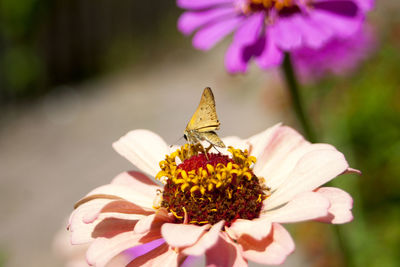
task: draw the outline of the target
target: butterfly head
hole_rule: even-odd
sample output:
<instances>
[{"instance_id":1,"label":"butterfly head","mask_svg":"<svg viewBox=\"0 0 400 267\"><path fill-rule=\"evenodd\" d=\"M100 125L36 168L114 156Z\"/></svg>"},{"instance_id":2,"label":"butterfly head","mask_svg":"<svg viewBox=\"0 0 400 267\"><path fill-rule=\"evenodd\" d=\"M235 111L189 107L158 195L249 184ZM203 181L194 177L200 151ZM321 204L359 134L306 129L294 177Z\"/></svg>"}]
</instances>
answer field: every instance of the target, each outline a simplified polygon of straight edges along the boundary
<instances>
[{"instance_id":1,"label":"butterfly head","mask_svg":"<svg viewBox=\"0 0 400 267\"><path fill-rule=\"evenodd\" d=\"M196 137L195 133L193 131L186 129L184 131L183 137L187 142L191 144L198 143L199 141Z\"/></svg>"}]
</instances>

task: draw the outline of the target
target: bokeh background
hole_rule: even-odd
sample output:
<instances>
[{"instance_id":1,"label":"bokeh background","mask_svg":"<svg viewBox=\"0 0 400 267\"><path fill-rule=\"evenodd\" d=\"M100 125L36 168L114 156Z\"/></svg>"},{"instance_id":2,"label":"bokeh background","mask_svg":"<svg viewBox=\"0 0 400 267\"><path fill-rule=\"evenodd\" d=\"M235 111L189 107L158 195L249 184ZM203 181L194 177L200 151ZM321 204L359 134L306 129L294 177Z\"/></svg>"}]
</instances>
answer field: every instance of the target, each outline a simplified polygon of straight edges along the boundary
<instances>
[{"instance_id":1,"label":"bokeh background","mask_svg":"<svg viewBox=\"0 0 400 267\"><path fill-rule=\"evenodd\" d=\"M173 1L152 2L127 0L0 0L0 266L65 266L68 257L79 257L80 252L62 248L68 243L59 231L65 230L66 220L75 202L93 188L109 182L118 173L133 168L128 162L112 150L111 143L130 130L140 128L149 129L158 133L169 143L175 143L197 106L203 87L210 86L214 91L221 125L220 136L235 135L245 138L281 121L301 131L293 115L289 96L278 70L261 71L253 66L246 75L229 76L224 69L223 60L227 42L220 44L209 53L193 50L189 38L183 36L176 30L176 22L180 12ZM334 184L353 194L355 221L339 227L349 254L345 255L338 250L335 229L328 225L316 223L302 223L289 227L297 246L295 253L289 257L286 266L400 266L400 24L400 2L396 0L378 1L375 9L368 18L377 41L376 48L357 69L342 76L327 76L317 82L303 84L301 92L320 141L331 143L344 152L352 167L362 170L363 176L345 175L335 180Z\"/></svg>"}]
</instances>

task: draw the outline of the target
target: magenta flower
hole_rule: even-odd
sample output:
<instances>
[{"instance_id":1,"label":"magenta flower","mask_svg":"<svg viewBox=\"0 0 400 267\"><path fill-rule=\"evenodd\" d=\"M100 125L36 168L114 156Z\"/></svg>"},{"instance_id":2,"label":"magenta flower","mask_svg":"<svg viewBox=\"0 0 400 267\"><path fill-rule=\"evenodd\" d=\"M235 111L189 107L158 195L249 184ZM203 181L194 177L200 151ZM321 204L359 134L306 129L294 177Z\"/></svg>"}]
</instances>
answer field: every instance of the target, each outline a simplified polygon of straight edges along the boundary
<instances>
[{"instance_id":1,"label":"magenta flower","mask_svg":"<svg viewBox=\"0 0 400 267\"><path fill-rule=\"evenodd\" d=\"M70 218L69 225L72 244L90 244L86 257L90 265L101 266L118 264L122 266L178 266L194 256L205 255L207 266L247 266L248 260L264 264L281 264L295 248L292 238L281 224L310 220L338 224L352 221L352 199L350 195L338 188L320 186L345 172L359 172L350 168L343 155L329 144L310 144L299 133L288 127L277 125L244 141L236 137L223 138L223 142L230 148L219 153L208 153L207 157L196 150L196 145L171 148L157 135L147 130L135 130L124 136L112 146L144 173L133 171L120 174L109 184L95 189L78 202ZM162 180L164 186L159 185L146 175Z\"/></svg>"},{"instance_id":2,"label":"magenta flower","mask_svg":"<svg viewBox=\"0 0 400 267\"><path fill-rule=\"evenodd\" d=\"M188 35L197 30L193 38L193 47L202 50L208 50L230 33L235 32L232 43L229 47L225 57L225 65L229 72L245 72L250 59L254 58L259 67L264 69L281 64L283 57L283 53L303 47L318 48L322 46L328 41L334 38L346 38L359 30L364 20L366 12L372 8L374 0L177 0L178 6L188 10L179 18L178 27L181 32Z\"/></svg>"},{"instance_id":3,"label":"magenta flower","mask_svg":"<svg viewBox=\"0 0 400 267\"><path fill-rule=\"evenodd\" d=\"M292 56L294 66L302 81L306 82L322 78L325 74L344 75L356 69L359 63L367 58L370 53L376 48L376 40L370 28L364 28L366 29L361 29L351 36L347 38L336 38L331 40L323 46L317 49L309 48L301 48L293 51Z\"/></svg>"}]
</instances>

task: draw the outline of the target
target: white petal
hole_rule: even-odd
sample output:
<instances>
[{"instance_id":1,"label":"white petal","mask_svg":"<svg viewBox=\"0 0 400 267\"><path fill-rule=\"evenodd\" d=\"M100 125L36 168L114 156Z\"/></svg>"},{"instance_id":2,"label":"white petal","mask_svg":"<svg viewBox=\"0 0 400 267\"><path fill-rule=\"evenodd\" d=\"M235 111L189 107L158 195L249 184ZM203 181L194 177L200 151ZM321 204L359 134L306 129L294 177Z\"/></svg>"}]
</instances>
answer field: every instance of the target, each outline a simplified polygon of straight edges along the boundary
<instances>
[{"instance_id":1,"label":"white petal","mask_svg":"<svg viewBox=\"0 0 400 267\"><path fill-rule=\"evenodd\" d=\"M346 192L338 188L330 187L323 187L314 191L320 194L328 199L330 203L330 207L328 211L328 215L317 219L317 221L328 223L339 224L346 223L352 221L353 217L351 210L353 206L353 200L351 196Z\"/></svg>"},{"instance_id":2,"label":"white petal","mask_svg":"<svg viewBox=\"0 0 400 267\"><path fill-rule=\"evenodd\" d=\"M288 176L301 158L307 153L314 150L327 149L336 150L333 146L326 144L311 144L302 137L298 132L287 126L281 126L279 127L275 127L275 131L273 132L266 138L261 139L258 143L263 149L261 154L257 157L257 162L254 168L255 175L265 178L267 187L268 186L273 190L279 188L284 183L286 179L291 178ZM257 143L253 146L256 147Z\"/></svg>"},{"instance_id":3,"label":"white petal","mask_svg":"<svg viewBox=\"0 0 400 267\"><path fill-rule=\"evenodd\" d=\"M330 206L330 203L328 199L320 194L313 192L304 192L306 193L299 194L285 205L284 206L271 211L267 211L262 214L261 217L272 222L285 223L290 223L302 221L310 220L325 216L328 214L328 210Z\"/></svg>"},{"instance_id":4,"label":"white petal","mask_svg":"<svg viewBox=\"0 0 400 267\"><path fill-rule=\"evenodd\" d=\"M213 225L210 230L205 233L194 245L187 248L182 251L184 254L197 256L202 255L211 247L217 242L220 232L220 231L222 227L225 222L221 221L216 224Z\"/></svg>"},{"instance_id":5,"label":"white petal","mask_svg":"<svg viewBox=\"0 0 400 267\"><path fill-rule=\"evenodd\" d=\"M287 180L267 199L264 202L265 209L269 210L284 204L289 201L297 195L303 192L311 191L324 184L347 170L349 166L342 153L331 149L320 150L312 151L303 156L290 173Z\"/></svg>"},{"instance_id":6,"label":"white petal","mask_svg":"<svg viewBox=\"0 0 400 267\"><path fill-rule=\"evenodd\" d=\"M163 237L168 244L173 247L183 247L193 245L200 237L203 233L205 231L211 227L211 225L200 226L189 224L182 224L164 223L161 228L161 232Z\"/></svg>"},{"instance_id":7,"label":"white petal","mask_svg":"<svg viewBox=\"0 0 400 267\"><path fill-rule=\"evenodd\" d=\"M239 239L243 235L251 236L254 240L260 240L267 236L270 233L272 224L271 225L271 221L264 218L257 219L251 220L237 219L229 228L226 228L226 231L232 239Z\"/></svg>"},{"instance_id":8,"label":"white petal","mask_svg":"<svg viewBox=\"0 0 400 267\"><path fill-rule=\"evenodd\" d=\"M156 134L150 131L146 130L135 130L128 133L117 141L113 143L113 146L116 151L127 159L132 163L139 169L153 177L157 174L160 169L159 166L159 162L164 159L169 150L168 146L162 138Z\"/></svg>"}]
</instances>

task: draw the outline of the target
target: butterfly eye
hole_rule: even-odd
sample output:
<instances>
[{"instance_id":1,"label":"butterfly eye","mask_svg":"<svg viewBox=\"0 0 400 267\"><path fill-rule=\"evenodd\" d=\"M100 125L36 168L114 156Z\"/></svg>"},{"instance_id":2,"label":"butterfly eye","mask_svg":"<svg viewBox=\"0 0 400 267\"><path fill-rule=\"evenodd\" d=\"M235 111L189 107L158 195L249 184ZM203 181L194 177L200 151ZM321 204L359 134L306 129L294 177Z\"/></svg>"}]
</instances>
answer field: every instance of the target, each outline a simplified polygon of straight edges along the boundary
<instances>
[{"instance_id":1,"label":"butterfly eye","mask_svg":"<svg viewBox=\"0 0 400 267\"><path fill-rule=\"evenodd\" d=\"M186 141L187 141L187 137L185 133L184 136L183 136Z\"/></svg>"}]
</instances>

